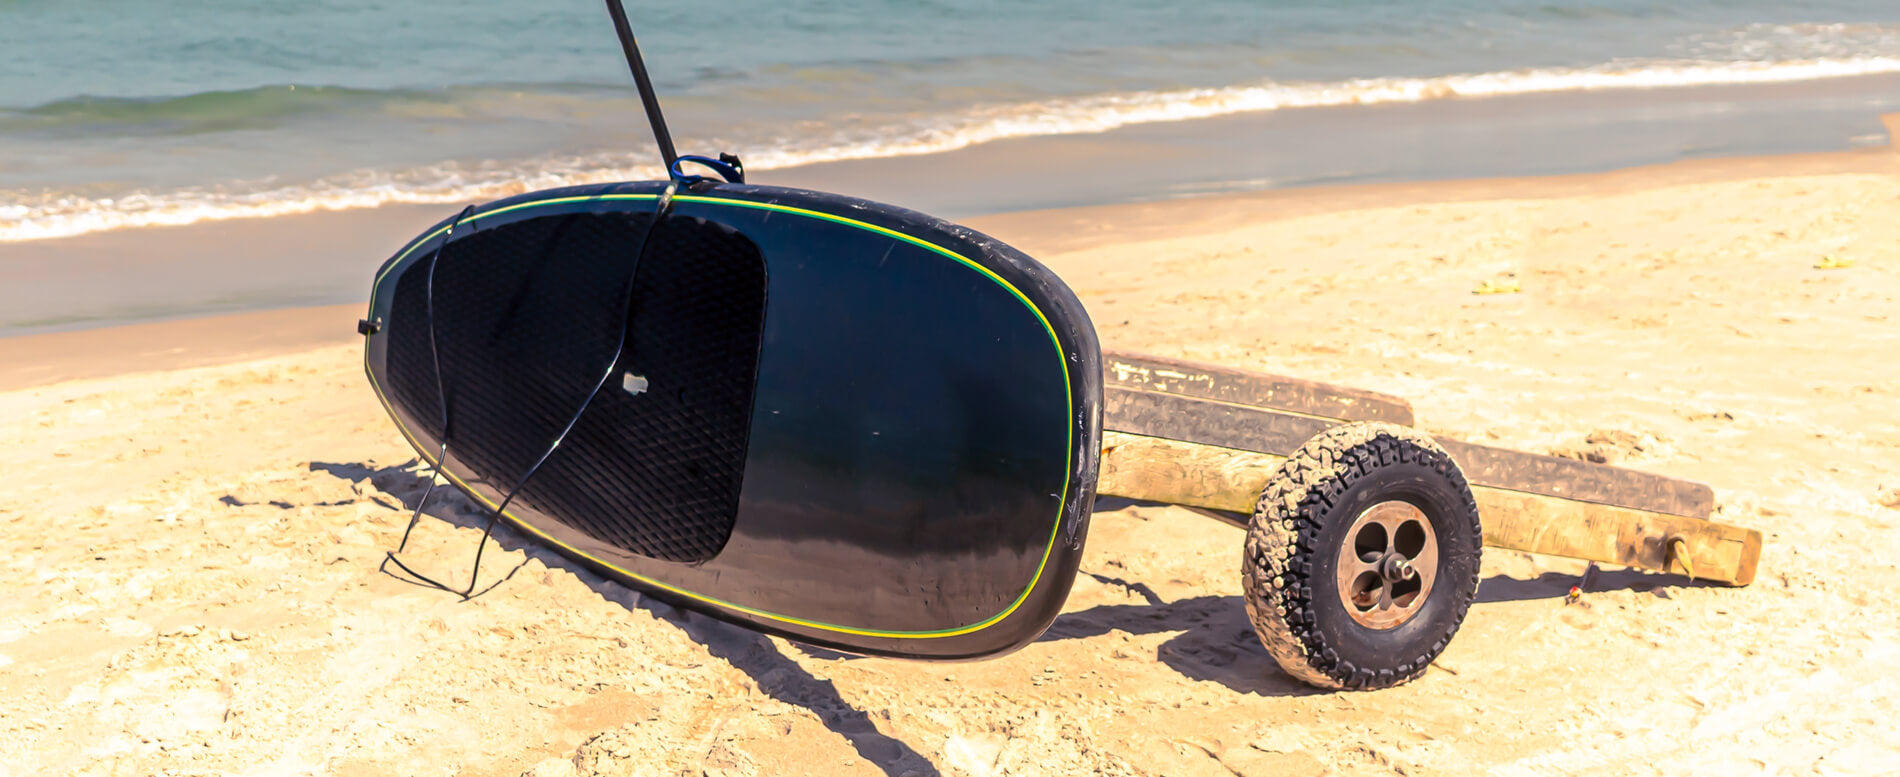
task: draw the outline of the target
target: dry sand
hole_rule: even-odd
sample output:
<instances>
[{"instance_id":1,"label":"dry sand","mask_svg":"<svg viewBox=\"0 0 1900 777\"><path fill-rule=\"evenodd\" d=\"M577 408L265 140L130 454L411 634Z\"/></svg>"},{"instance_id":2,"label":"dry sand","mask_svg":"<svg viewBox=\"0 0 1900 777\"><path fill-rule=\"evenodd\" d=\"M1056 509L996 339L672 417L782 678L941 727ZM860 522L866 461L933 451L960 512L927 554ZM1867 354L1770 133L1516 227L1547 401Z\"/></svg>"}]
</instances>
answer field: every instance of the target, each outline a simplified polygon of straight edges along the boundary
<instances>
[{"instance_id":1,"label":"dry sand","mask_svg":"<svg viewBox=\"0 0 1900 777\"><path fill-rule=\"evenodd\" d=\"M1900 769L1900 173L1893 153L1707 164L1550 180L1308 191L1210 201L1028 214L977 222L1056 267L1087 302L1105 344L1314 378L1406 395L1428 431L1544 452L1596 455L1629 466L1706 481L1717 488L1720 519L1765 531L1763 576L1752 588L1704 587L1677 578L1610 572L1578 605L1563 604L1581 563L1488 552L1479 603L1436 668L1415 684L1376 693L1321 693L1280 674L1250 632L1238 594L1240 532L1175 508L1103 504L1067 611L1041 642L994 662L941 665L845 658L762 637L641 598L502 531L488 575L511 575L493 594L466 603L377 573L423 484L412 455L371 397L353 344L262 359L43 384L0 393L0 775L1880 774ZM419 529L412 558L434 570L466 570L481 519L468 501L441 498ZM288 313L348 332L352 311ZM1476 285L1515 281L1522 291L1478 296ZM1844 269L1815 269L1824 256L1853 261Z\"/></svg>"}]
</instances>

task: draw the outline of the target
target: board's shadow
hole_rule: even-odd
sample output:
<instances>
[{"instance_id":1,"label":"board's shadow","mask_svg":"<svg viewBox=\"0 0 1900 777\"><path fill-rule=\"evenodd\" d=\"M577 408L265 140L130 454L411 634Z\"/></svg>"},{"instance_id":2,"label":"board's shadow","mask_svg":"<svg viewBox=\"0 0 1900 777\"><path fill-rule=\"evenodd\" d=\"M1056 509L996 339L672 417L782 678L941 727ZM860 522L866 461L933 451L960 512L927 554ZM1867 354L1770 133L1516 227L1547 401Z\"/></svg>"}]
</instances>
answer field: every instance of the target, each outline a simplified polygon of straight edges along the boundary
<instances>
[{"instance_id":1,"label":"board's shadow","mask_svg":"<svg viewBox=\"0 0 1900 777\"><path fill-rule=\"evenodd\" d=\"M1106 584L1119 586L1145 599L1145 604L1099 606L1060 615L1037 642L1097 638L1118 631L1136 635L1182 631L1157 649L1157 660L1187 678L1220 683L1238 692L1272 696L1299 696L1322 692L1285 676L1257 640L1239 597L1208 596L1165 602L1145 584L1083 571L1079 572ZM812 646L798 645L806 655L823 660L850 661L864 658Z\"/></svg>"},{"instance_id":2,"label":"board's shadow","mask_svg":"<svg viewBox=\"0 0 1900 777\"><path fill-rule=\"evenodd\" d=\"M646 612L670 624L707 649L709 653L746 673L763 693L778 701L808 709L829 729L846 740L861 757L879 767L888 776L940 777L940 770L907 743L882 733L868 714L845 700L831 681L815 677L780 651L776 643L761 634L678 608L635 592L527 539L503 522L496 527L492 540L505 551L519 551L549 567L568 571L606 601ZM373 467L362 464L314 462L308 468L357 483L365 483L401 500L404 510L414 510L429 483L425 470L418 470L414 460L398 466ZM481 529L488 520L488 511L453 488L438 486L423 513L457 527ZM482 586L489 586L495 575L484 573ZM467 564L473 548L458 563ZM429 530L426 524L416 527L418 532Z\"/></svg>"},{"instance_id":3,"label":"board's shadow","mask_svg":"<svg viewBox=\"0 0 1900 777\"><path fill-rule=\"evenodd\" d=\"M1097 638L1118 631L1133 635L1182 632L1158 647L1156 659L1183 676L1197 680L1218 682L1237 692L1273 696L1300 696L1325 692L1299 682L1282 672L1255 636L1239 596L1206 596L1165 602L1147 585L1083 571L1078 573L1126 589L1144 598L1145 604L1103 605L1060 615L1037 642ZM850 662L863 657L800 644L798 648L811 658Z\"/></svg>"},{"instance_id":4,"label":"board's shadow","mask_svg":"<svg viewBox=\"0 0 1900 777\"><path fill-rule=\"evenodd\" d=\"M1095 638L1117 631L1139 635L1180 631L1157 649L1157 660L1185 677L1221 684L1237 692L1273 696L1298 696L1323 693L1284 674L1259 642L1239 596L1203 596L1166 602L1145 584L1083 571L1101 583L1123 588L1145 600L1143 604L1103 605L1061 615L1039 641ZM818 679L780 651L776 643L756 633L643 596L529 540L503 524L496 529L494 541L505 550L519 550L551 567L571 572L604 599L632 609L640 609L679 628L715 656L746 672L764 693L782 702L806 708L888 775L937 775L941 772L910 745L880 732L869 715L843 699L831 681ZM352 463L312 463L309 469L376 488L401 500L403 509L413 510L428 481L413 461L394 467L373 467ZM1547 572L1531 580L1495 575L1480 582L1477 603L1562 599L1579 577ZM1620 590L1648 591L1666 597L1672 588L1710 585L1667 575L1627 571L1598 573L1588 592ZM480 529L489 517L486 510L452 488L438 487L424 513L452 525ZM807 656L823 660L855 660L859 657L797 644ZM484 574L483 585L502 578Z\"/></svg>"}]
</instances>

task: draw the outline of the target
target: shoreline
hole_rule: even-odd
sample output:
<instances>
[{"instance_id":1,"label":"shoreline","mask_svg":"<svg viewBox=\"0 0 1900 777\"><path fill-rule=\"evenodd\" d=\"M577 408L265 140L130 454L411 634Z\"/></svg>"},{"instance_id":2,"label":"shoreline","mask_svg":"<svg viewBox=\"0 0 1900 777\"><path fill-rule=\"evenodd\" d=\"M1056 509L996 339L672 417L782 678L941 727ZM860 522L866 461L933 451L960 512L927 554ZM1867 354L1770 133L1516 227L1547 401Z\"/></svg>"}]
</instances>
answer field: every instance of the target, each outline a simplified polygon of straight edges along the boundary
<instances>
[{"instance_id":1,"label":"shoreline","mask_svg":"<svg viewBox=\"0 0 1900 777\"><path fill-rule=\"evenodd\" d=\"M34 331L0 326L0 358L0 391L88 377L208 365L356 340L353 326L367 297L367 284L382 253L393 250L441 215L437 206L399 205L372 209L104 233L33 243L32 255L0 263L0 285L46 297L84 294L98 272L129 280L119 290L130 298L177 280L172 270L184 255L215 256L200 273L253 281L275 269L278 284L290 287L307 262L321 265L320 279L279 300L214 299L197 312L172 311L146 320L60 323ZM1854 174L1900 176L1900 143L1894 147L1784 155L1695 159L1598 172L1559 175L1330 185L1203 195L1145 202L1092 205L988 214L961 221L1041 259L1181 234L1217 232L1284 220L1347 211L1466 202L1594 196L1739 180ZM303 238L289 243L293 262L257 265L241 250L216 260L216 246L254 245L291 234ZM857 162L815 166L803 183L844 186L864 173ZM973 151L984 165L1006 165L1013 161L1010 148ZM380 257L351 267L324 259L352 253ZM908 162L922 176L946 160L921 156ZM1900 113L1882 117L1895 138L1900 138ZM137 261L119 259L132 251L146 252ZM1054 261L1059 271L1071 270L1067 262Z\"/></svg>"},{"instance_id":2,"label":"shoreline","mask_svg":"<svg viewBox=\"0 0 1900 777\"><path fill-rule=\"evenodd\" d=\"M939 154L838 162L755 172L755 183L843 192L983 227L994 221L998 237L1038 256L1067 243L1039 227L1014 235L1023 211L1071 217L1097 207L1127 206L1127 213L1167 213L1167 218L1233 224L1236 208L1251 218L1384 201L1509 196L1539 189L1534 181L1596 175L1697 181L1719 176L1774 174L1776 168L1842 171L1893 149L1895 118L1832 104L1864 105L1869 91L1900 94L1900 75L1833 82L1694 90L1710 114L1692 121L1644 116L1664 100L1689 99L1673 90L1461 100L1242 114L1192 121L1136 125L1102 133L1009 139ZM426 226L457 211L455 205L391 205L371 208L98 232L71 237L0 244L0 337L82 329L179 317L355 302L364 298L373 269ZM1889 140L1885 147L1749 156L1749 149L1842 147L1847 143L1812 112L1831 105L1828 115L1858 127L1850 134ZM1109 220L1084 216L1077 229L1094 229ZM1697 146L1715 136L1730 137L1730 146Z\"/></svg>"},{"instance_id":3,"label":"shoreline","mask_svg":"<svg viewBox=\"0 0 1900 777\"><path fill-rule=\"evenodd\" d=\"M852 160L876 167L888 160L949 154L1000 143L1055 148L1053 167L1061 168L1069 145L1085 149L1093 136L1142 151L1098 160L1111 169L1080 190L1048 184L1060 175L1025 167L1037 181L1027 187L966 187L948 195L899 186L895 195L915 197L920 208L955 218L985 213L1323 183L1534 175L1602 170L1687 158L1841 150L1879 142L1884 134L1868 117L1900 109L1900 74L1890 67L1834 72L1837 62L1791 80L1730 71L1738 80L1623 83L1582 71L1567 85L1519 90L1491 79L1550 77L1539 71L1351 81L1330 84L1230 85L1184 90L1095 95L1063 109L1064 98L993 109L1030 112L966 126L955 121L935 133L912 127L822 150L781 138L764 141L743 131L724 140L762 176ZM395 202L446 204L518 194L522 182L636 180L660 174L635 132L607 116L634 117L639 109L622 101L598 107L592 128L577 127L553 149L537 133L406 163L361 146L328 163L336 169L300 171L295 160L260 149L239 159L251 172L237 178L277 186L268 190L200 191L191 176L169 183L155 178L119 196L144 201L142 207L122 211L100 191L55 199L22 220L0 220L0 239L32 241L118 229L374 207ZM745 117L766 107L739 100L707 116L677 115L687 147L694 145L693 129L758 124ZM347 182L362 175L391 177L380 185ZM24 192L58 183L48 178L31 182Z\"/></svg>"}]
</instances>

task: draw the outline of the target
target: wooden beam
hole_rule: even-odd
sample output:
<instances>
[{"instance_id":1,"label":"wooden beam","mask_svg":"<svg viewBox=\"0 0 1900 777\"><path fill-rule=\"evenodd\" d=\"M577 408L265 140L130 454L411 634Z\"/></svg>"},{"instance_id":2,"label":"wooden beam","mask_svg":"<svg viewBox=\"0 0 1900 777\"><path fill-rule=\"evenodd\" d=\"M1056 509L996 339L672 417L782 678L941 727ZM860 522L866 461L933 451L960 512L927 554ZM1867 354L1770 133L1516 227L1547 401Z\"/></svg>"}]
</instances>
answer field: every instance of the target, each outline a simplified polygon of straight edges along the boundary
<instances>
[{"instance_id":1,"label":"wooden beam","mask_svg":"<svg viewBox=\"0 0 1900 777\"><path fill-rule=\"evenodd\" d=\"M1655 571L1686 574L1692 565L1695 578L1737 585L1752 583L1758 567L1762 541L1760 532L1704 520L1474 485L1487 546L1574 558ZM1104 434L1098 494L1231 512L1249 513L1284 456L1119 432Z\"/></svg>"},{"instance_id":2,"label":"wooden beam","mask_svg":"<svg viewBox=\"0 0 1900 777\"><path fill-rule=\"evenodd\" d=\"M1748 585L1756 577L1763 541L1761 532L1705 520L1532 495L1505 490L1479 487L1473 489L1483 524L1485 546L1610 563L1633 568L1679 574L1735 585Z\"/></svg>"},{"instance_id":3,"label":"wooden beam","mask_svg":"<svg viewBox=\"0 0 1900 777\"><path fill-rule=\"evenodd\" d=\"M1104 389L1104 428L1108 430L1288 456L1313 437L1338 424L1335 420L1167 394L1132 390L1111 386Z\"/></svg>"},{"instance_id":4,"label":"wooden beam","mask_svg":"<svg viewBox=\"0 0 1900 777\"><path fill-rule=\"evenodd\" d=\"M1706 518L1713 511L1714 492L1705 484L1599 464L1440 439L1474 485L1692 518ZM1156 393L1111 386L1105 390L1104 428L1108 430L1283 456L1290 455L1310 438L1339 422L1271 408L1251 407L1172 394Z\"/></svg>"},{"instance_id":5,"label":"wooden beam","mask_svg":"<svg viewBox=\"0 0 1900 777\"><path fill-rule=\"evenodd\" d=\"M1278 409L1306 415L1348 421L1384 421L1408 426L1414 424L1411 406L1401 398L1370 391L1203 363L1113 351L1103 353L1105 386L1185 396L1247 406Z\"/></svg>"},{"instance_id":6,"label":"wooden beam","mask_svg":"<svg viewBox=\"0 0 1900 777\"><path fill-rule=\"evenodd\" d=\"M1285 457L1113 431L1104 433L1097 486L1098 494L1238 513L1251 514L1268 478Z\"/></svg>"},{"instance_id":7,"label":"wooden beam","mask_svg":"<svg viewBox=\"0 0 1900 777\"><path fill-rule=\"evenodd\" d=\"M1470 482L1522 492L1694 518L1707 518L1714 509L1714 491L1705 484L1573 459L1515 451L1442 438L1436 439L1457 462Z\"/></svg>"}]
</instances>

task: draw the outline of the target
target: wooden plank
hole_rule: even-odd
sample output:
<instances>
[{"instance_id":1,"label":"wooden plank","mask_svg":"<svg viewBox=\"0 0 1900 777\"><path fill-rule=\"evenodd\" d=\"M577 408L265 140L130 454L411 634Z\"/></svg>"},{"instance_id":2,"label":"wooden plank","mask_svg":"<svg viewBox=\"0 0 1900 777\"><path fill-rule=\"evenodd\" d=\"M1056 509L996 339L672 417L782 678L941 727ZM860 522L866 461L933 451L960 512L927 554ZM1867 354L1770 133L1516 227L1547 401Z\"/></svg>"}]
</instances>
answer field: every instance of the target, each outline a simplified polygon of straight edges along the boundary
<instances>
[{"instance_id":1,"label":"wooden plank","mask_svg":"<svg viewBox=\"0 0 1900 777\"><path fill-rule=\"evenodd\" d=\"M1487 546L1582 559L1680 575L1689 571L1670 551L1673 539L1680 539L1696 578L1736 585L1752 583L1758 569L1762 540L1760 532L1709 521L1474 485ZM1098 494L1171 503L1214 510L1250 513L1267 481L1284 457L1263 453L1111 431L1104 436Z\"/></svg>"},{"instance_id":2,"label":"wooden plank","mask_svg":"<svg viewBox=\"0 0 1900 777\"><path fill-rule=\"evenodd\" d=\"M1747 585L1754 580L1763 544L1761 532L1704 520L1538 496L1497 489L1473 488L1485 531L1485 546L1585 559L1642 569L1683 574L1733 585ZM1683 543L1672 551L1672 543L1679 538Z\"/></svg>"},{"instance_id":3,"label":"wooden plank","mask_svg":"<svg viewBox=\"0 0 1900 777\"><path fill-rule=\"evenodd\" d=\"M1706 484L1577 460L1515 451L1435 437L1459 465L1469 482L1536 495L1561 498L1700 519L1708 518L1714 507L1714 491Z\"/></svg>"},{"instance_id":4,"label":"wooden plank","mask_svg":"<svg viewBox=\"0 0 1900 777\"><path fill-rule=\"evenodd\" d=\"M1178 395L1255 407L1269 408L1346 421L1382 421L1406 425L1414 424L1411 406L1404 399L1376 392L1196 362L1121 352L1104 352L1103 359L1106 386Z\"/></svg>"},{"instance_id":5,"label":"wooden plank","mask_svg":"<svg viewBox=\"0 0 1900 777\"><path fill-rule=\"evenodd\" d=\"M1693 518L1706 518L1713 511L1714 491L1700 483L1599 464L1507 450L1439 438L1473 485ZM1304 442L1338 422L1266 408L1250 407L1183 396L1110 387L1105 390L1104 429L1282 456L1292 455Z\"/></svg>"},{"instance_id":6,"label":"wooden plank","mask_svg":"<svg viewBox=\"0 0 1900 777\"><path fill-rule=\"evenodd\" d=\"M1251 514L1268 477L1285 457L1119 432L1104 433L1097 488L1099 494L1245 514Z\"/></svg>"},{"instance_id":7,"label":"wooden plank","mask_svg":"<svg viewBox=\"0 0 1900 777\"><path fill-rule=\"evenodd\" d=\"M1280 455L1289 455L1312 437L1337 424L1332 420L1284 412L1111 386L1104 390L1104 429Z\"/></svg>"}]
</instances>

